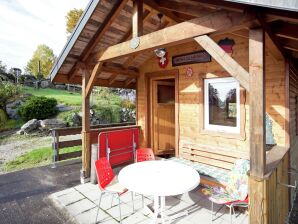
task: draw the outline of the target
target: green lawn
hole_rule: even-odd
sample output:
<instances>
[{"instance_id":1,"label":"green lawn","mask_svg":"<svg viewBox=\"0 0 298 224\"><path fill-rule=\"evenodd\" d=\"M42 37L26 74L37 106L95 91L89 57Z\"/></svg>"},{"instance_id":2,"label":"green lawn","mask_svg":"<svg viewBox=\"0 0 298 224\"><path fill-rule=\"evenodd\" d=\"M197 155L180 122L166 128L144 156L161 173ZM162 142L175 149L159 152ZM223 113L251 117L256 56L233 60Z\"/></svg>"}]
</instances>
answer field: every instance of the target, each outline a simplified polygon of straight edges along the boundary
<instances>
[{"instance_id":1,"label":"green lawn","mask_svg":"<svg viewBox=\"0 0 298 224\"><path fill-rule=\"evenodd\" d=\"M21 120L8 119L3 125L0 125L0 132L10 130L16 128L20 128L25 122Z\"/></svg>"},{"instance_id":2,"label":"green lawn","mask_svg":"<svg viewBox=\"0 0 298 224\"><path fill-rule=\"evenodd\" d=\"M26 153L25 154L20 156L13 160L6 163L4 169L6 171L12 171L24 169L39 166L50 164L52 161L53 151L51 147L45 147L37 149L36 149ZM61 149L59 151L60 154L77 151L81 151L81 146L76 146L72 147Z\"/></svg>"},{"instance_id":3,"label":"green lawn","mask_svg":"<svg viewBox=\"0 0 298 224\"><path fill-rule=\"evenodd\" d=\"M80 106L82 100L81 95L80 93L70 92L65 90L49 89L38 89L31 87L23 87L23 92L25 93L29 93L33 95L38 96L51 97L57 99L57 100L59 103L63 103L67 105Z\"/></svg>"}]
</instances>

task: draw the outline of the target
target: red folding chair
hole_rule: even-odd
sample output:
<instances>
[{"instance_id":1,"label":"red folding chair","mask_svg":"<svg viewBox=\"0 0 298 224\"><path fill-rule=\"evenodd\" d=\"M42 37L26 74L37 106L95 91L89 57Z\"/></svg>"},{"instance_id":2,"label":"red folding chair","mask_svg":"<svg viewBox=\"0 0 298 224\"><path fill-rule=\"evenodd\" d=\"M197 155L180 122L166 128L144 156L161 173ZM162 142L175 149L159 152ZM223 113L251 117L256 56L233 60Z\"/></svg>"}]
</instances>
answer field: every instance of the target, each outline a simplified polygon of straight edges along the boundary
<instances>
[{"instance_id":1,"label":"red folding chair","mask_svg":"<svg viewBox=\"0 0 298 224\"><path fill-rule=\"evenodd\" d=\"M152 149L150 148L140 148L142 149L137 149L136 152L136 162L141 162L146 161L155 160L155 157Z\"/></svg>"},{"instance_id":2,"label":"red folding chair","mask_svg":"<svg viewBox=\"0 0 298 224\"><path fill-rule=\"evenodd\" d=\"M108 160L106 157L102 157L95 162L96 172L98 181L98 185L101 191L100 194L98 208L96 216L95 223L96 223L100 206L102 195L102 194L107 193L112 194L112 199L111 206L112 208L113 198L115 193L118 197L118 202L120 218L120 223L122 223L121 211L120 200L120 196L128 191L128 190L119 184L117 177L114 173ZM133 192L131 192L132 197L133 213L134 211L134 201Z\"/></svg>"},{"instance_id":3,"label":"red folding chair","mask_svg":"<svg viewBox=\"0 0 298 224\"><path fill-rule=\"evenodd\" d=\"M155 160L155 157L152 149L150 148L140 148L142 149L137 149L136 152L135 162L139 162L150 161ZM144 209L144 197L142 194L142 206Z\"/></svg>"}]
</instances>

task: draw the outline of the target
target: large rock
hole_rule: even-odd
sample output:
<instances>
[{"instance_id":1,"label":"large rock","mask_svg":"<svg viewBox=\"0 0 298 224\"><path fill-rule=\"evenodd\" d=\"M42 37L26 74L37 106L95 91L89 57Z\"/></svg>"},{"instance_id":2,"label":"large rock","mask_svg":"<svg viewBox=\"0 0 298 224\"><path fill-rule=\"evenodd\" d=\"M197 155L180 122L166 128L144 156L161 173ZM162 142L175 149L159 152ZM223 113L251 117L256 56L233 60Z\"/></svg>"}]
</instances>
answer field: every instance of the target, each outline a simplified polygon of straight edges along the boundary
<instances>
[{"instance_id":1,"label":"large rock","mask_svg":"<svg viewBox=\"0 0 298 224\"><path fill-rule=\"evenodd\" d=\"M39 124L40 124L38 120L37 119L33 119L31 120L30 120L22 126L20 131L18 132L21 134L29 134L37 130L38 130Z\"/></svg>"},{"instance_id":2,"label":"large rock","mask_svg":"<svg viewBox=\"0 0 298 224\"><path fill-rule=\"evenodd\" d=\"M66 127L66 125L63 121L56 119L45 119L40 121L40 125L42 129L46 129L49 130L55 128L62 128Z\"/></svg>"},{"instance_id":3,"label":"large rock","mask_svg":"<svg viewBox=\"0 0 298 224\"><path fill-rule=\"evenodd\" d=\"M81 114L75 113L74 113L72 117L72 126L81 126L82 124L82 116L79 115Z\"/></svg>"},{"instance_id":4,"label":"large rock","mask_svg":"<svg viewBox=\"0 0 298 224\"><path fill-rule=\"evenodd\" d=\"M43 88L47 88L51 86L51 81L49 80L42 80L40 83L40 87Z\"/></svg>"},{"instance_id":5,"label":"large rock","mask_svg":"<svg viewBox=\"0 0 298 224\"><path fill-rule=\"evenodd\" d=\"M55 85L55 88L58 89L65 90L66 88L66 86L64 85Z\"/></svg>"},{"instance_id":6,"label":"large rock","mask_svg":"<svg viewBox=\"0 0 298 224\"><path fill-rule=\"evenodd\" d=\"M24 103L24 100L22 99L18 99L14 101L7 104L6 107L6 111L8 115L9 118L12 119L19 119L18 110L20 106Z\"/></svg>"},{"instance_id":7,"label":"large rock","mask_svg":"<svg viewBox=\"0 0 298 224\"><path fill-rule=\"evenodd\" d=\"M63 112L72 110L73 108L71 106L67 106L63 104L59 104L55 107L57 108L59 112Z\"/></svg>"},{"instance_id":8,"label":"large rock","mask_svg":"<svg viewBox=\"0 0 298 224\"><path fill-rule=\"evenodd\" d=\"M31 95L32 94L23 94L23 95L18 97L18 98L11 101L6 104L6 110L7 114L10 119L19 119L18 111L19 109L22 105Z\"/></svg>"}]
</instances>

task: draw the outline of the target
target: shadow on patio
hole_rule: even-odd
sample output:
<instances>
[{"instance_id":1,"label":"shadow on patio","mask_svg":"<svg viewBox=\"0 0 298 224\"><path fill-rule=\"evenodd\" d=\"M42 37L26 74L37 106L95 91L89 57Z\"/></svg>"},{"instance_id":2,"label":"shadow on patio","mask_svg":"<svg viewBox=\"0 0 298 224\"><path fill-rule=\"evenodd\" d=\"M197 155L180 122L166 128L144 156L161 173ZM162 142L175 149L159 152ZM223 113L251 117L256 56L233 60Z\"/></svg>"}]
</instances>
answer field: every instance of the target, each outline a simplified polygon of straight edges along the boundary
<instances>
[{"instance_id":1,"label":"shadow on patio","mask_svg":"<svg viewBox=\"0 0 298 224\"><path fill-rule=\"evenodd\" d=\"M88 184L80 185L50 195L50 197L57 206L73 218L79 223L94 223L98 204L100 190L97 185L89 183ZM190 192L182 195L167 197L166 200L166 215L172 216L186 210L190 213L188 216L184 216L167 223L178 224L186 224L211 223L212 216L211 211L211 202L206 199L199 191L199 187ZM136 194L134 200L135 212L133 212L130 193L125 193L121 198L122 224L146 224L151 222L151 215L147 208L142 209L142 200L140 195ZM112 199L112 195L103 195L99 212L97 223L101 223L110 224L119 223L119 213L117 200L113 200L113 204L111 206ZM213 209L217 212L212 223L220 224L218 223L226 224L230 223L229 209L223 206L216 205ZM236 211L236 216L233 217L233 223L248 223L248 215L244 212ZM145 196L145 205L153 206L153 197L149 196Z\"/></svg>"}]
</instances>

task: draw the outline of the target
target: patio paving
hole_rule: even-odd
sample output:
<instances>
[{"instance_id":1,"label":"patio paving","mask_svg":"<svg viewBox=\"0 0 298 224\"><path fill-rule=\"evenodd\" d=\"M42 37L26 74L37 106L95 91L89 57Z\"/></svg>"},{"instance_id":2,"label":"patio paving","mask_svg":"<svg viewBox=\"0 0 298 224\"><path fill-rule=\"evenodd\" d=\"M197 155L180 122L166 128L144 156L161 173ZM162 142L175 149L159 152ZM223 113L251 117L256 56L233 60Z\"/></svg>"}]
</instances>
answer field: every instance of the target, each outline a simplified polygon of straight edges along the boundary
<instances>
[{"instance_id":1,"label":"patio paving","mask_svg":"<svg viewBox=\"0 0 298 224\"><path fill-rule=\"evenodd\" d=\"M100 191L97 185L89 183L83 185L79 185L65 190L54 193L49 196L55 205L70 216L80 224L95 223L95 220ZM173 224L186 224L211 223L211 203L198 192L199 188L197 188L192 191L183 195L168 197L166 199L166 214L170 216L186 210L190 211L188 215L169 222ZM150 214L147 210L142 208L142 203L141 196L137 194L134 198L135 212L133 212L130 193L127 193L121 196L121 204L122 220L123 224L146 224L150 223ZM118 201L115 197L111 206L112 196L108 194L102 196L101 206L98 217L97 223L110 224L119 223L119 216ZM224 206L218 206L214 206L217 213L214 217L213 224L226 224L230 223L229 209ZM236 217L233 217L233 223L242 224L248 223L248 217L246 213L237 211ZM153 205L153 198L149 196L145 196L145 205Z\"/></svg>"}]
</instances>

